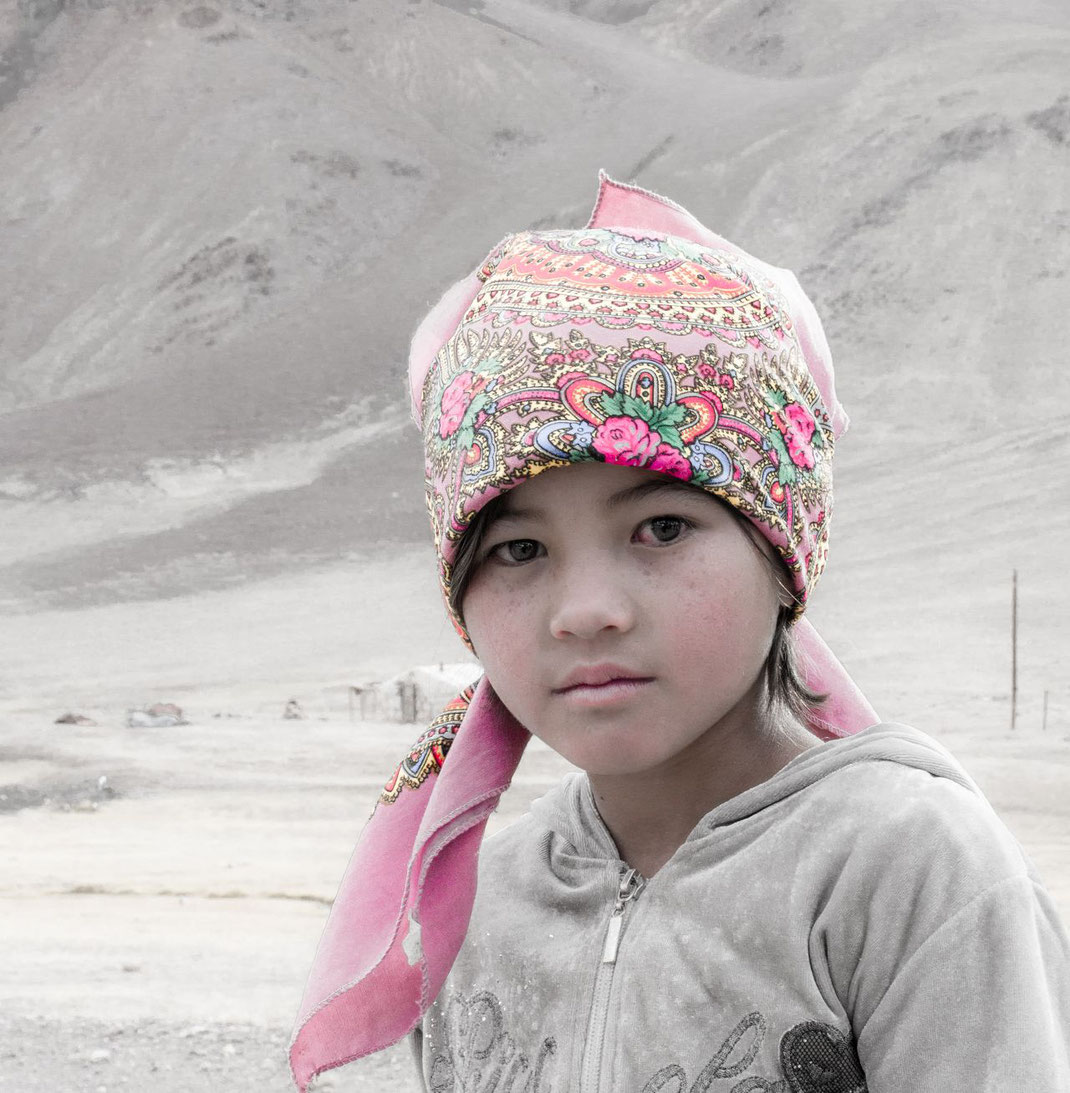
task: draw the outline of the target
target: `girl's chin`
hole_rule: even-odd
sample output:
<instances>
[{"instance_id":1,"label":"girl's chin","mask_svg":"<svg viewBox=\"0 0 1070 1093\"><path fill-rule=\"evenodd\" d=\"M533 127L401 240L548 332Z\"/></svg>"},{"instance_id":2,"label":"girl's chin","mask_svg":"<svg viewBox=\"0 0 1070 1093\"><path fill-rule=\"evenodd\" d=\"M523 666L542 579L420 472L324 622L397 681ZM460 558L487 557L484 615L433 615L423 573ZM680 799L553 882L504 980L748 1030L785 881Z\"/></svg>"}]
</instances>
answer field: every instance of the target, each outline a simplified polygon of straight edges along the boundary
<instances>
[{"instance_id":1,"label":"girl's chin","mask_svg":"<svg viewBox=\"0 0 1070 1093\"><path fill-rule=\"evenodd\" d=\"M600 741L587 740L581 744L571 741L541 737L544 743L568 762L593 777L621 777L654 774L657 769L672 759L673 753L664 748L652 749L650 733L646 729L632 733L615 731Z\"/></svg>"}]
</instances>

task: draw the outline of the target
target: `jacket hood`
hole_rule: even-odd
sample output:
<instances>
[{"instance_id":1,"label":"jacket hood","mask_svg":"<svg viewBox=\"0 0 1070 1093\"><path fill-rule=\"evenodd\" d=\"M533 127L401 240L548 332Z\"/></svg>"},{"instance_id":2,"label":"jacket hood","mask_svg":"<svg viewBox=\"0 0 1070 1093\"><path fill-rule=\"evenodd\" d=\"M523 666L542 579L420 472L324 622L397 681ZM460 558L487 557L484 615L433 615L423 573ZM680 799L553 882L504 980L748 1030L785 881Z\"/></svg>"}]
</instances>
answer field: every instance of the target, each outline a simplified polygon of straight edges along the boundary
<instances>
[{"instance_id":1,"label":"jacket hood","mask_svg":"<svg viewBox=\"0 0 1070 1093\"><path fill-rule=\"evenodd\" d=\"M887 762L924 771L935 777L948 779L984 799L981 790L947 749L922 731L896 723L877 723L849 737L816 744L794 758L769 779L718 805L701 819L686 841L700 838L716 828L742 820L800 792L843 769L860 764ZM547 828L567 841L581 857L618 857L613 840L597 812L588 778L583 772L570 773L549 792L531 804L532 816Z\"/></svg>"}]
</instances>

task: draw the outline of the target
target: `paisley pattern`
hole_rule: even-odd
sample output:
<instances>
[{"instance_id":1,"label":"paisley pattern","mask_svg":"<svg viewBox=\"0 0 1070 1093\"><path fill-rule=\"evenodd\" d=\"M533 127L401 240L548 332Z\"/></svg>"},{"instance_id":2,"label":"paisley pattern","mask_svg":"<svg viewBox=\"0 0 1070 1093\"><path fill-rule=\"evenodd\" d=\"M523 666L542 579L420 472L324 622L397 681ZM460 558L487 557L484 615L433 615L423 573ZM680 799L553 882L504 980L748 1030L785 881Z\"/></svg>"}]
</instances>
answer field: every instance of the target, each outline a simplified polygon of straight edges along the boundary
<instances>
[{"instance_id":1,"label":"paisley pattern","mask_svg":"<svg viewBox=\"0 0 1070 1093\"><path fill-rule=\"evenodd\" d=\"M427 500L447 602L456 548L473 514L499 493L548 468L589 460L645 468L681 479L721 497L758 525L792 572L799 614L826 561L832 490L833 427L817 386L804 363L788 309L766 266L672 236L602 229L516 233L497 246L477 273L482 285L427 373L422 392Z\"/></svg>"},{"instance_id":2,"label":"paisley pattern","mask_svg":"<svg viewBox=\"0 0 1070 1093\"><path fill-rule=\"evenodd\" d=\"M404 788L416 789L431 775L439 772L471 702L476 685L472 684L451 700L425 731L420 735L389 779L380 796L380 803L391 804L396 800Z\"/></svg>"},{"instance_id":3,"label":"paisley pattern","mask_svg":"<svg viewBox=\"0 0 1070 1093\"><path fill-rule=\"evenodd\" d=\"M605 229L577 231L523 232L507 237L492 253L477 274L487 285L477 295L462 321L486 320L493 328L526 322L544 328L570 322L599 325L611 329L653 330L666 334L716 336L730 346L780 349L791 330L790 318L774 284L766 277L759 282L733 258L681 240L652 236L639 238Z\"/></svg>"}]
</instances>

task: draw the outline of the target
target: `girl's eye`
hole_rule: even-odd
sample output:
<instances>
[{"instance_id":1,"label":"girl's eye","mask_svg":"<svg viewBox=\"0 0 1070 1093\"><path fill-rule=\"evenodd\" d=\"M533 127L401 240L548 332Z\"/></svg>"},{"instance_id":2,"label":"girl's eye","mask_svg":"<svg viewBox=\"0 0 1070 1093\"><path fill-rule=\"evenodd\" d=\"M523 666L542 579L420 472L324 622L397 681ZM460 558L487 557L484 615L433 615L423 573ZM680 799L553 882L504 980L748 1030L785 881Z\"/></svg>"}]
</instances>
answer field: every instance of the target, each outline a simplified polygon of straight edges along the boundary
<instances>
[{"instance_id":1,"label":"girl's eye","mask_svg":"<svg viewBox=\"0 0 1070 1093\"><path fill-rule=\"evenodd\" d=\"M676 540L682 534L684 529L693 526L691 522L682 517L672 516L658 516L645 521L640 527L640 531L645 528L649 528L655 542L660 543L668 543Z\"/></svg>"},{"instance_id":2,"label":"girl's eye","mask_svg":"<svg viewBox=\"0 0 1070 1093\"><path fill-rule=\"evenodd\" d=\"M518 565L532 560L537 556L540 545L538 541L527 539L517 539L503 542L490 549L487 553L486 558L493 559L508 565Z\"/></svg>"}]
</instances>

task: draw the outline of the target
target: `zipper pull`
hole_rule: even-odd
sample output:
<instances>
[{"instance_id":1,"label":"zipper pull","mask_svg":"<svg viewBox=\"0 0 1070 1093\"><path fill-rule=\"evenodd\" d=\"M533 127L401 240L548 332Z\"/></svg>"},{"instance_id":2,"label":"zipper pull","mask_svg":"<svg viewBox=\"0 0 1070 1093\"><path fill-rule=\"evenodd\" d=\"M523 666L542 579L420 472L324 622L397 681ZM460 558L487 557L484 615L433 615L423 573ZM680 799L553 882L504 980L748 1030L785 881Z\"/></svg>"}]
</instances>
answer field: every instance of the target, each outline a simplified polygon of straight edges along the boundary
<instances>
[{"instance_id":1,"label":"zipper pull","mask_svg":"<svg viewBox=\"0 0 1070 1093\"><path fill-rule=\"evenodd\" d=\"M613 964L616 960L626 907L628 903L636 899L646 885L646 880L633 868L624 868L622 873L614 908L608 924L602 955L602 964Z\"/></svg>"}]
</instances>

